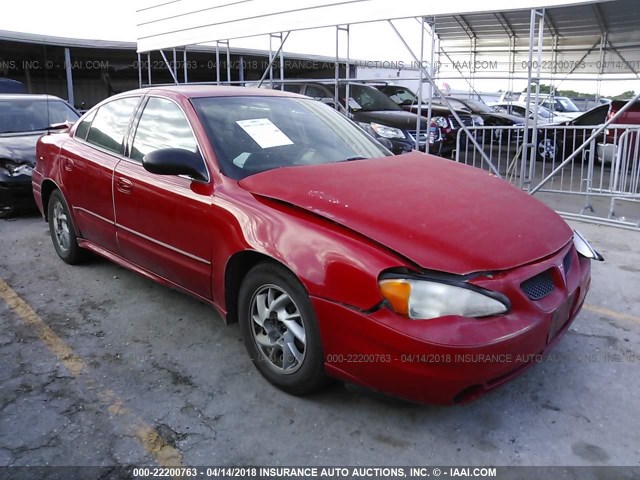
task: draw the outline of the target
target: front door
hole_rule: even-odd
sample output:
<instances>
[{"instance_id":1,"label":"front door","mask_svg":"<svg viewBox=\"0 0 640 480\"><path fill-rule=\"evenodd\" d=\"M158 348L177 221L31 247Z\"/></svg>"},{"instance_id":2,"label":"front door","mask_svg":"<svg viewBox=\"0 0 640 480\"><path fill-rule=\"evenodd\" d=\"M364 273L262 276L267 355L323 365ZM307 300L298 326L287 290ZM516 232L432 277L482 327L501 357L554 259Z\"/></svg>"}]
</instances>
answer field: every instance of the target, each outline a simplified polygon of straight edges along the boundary
<instances>
[{"instance_id":1,"label":"front door","mask_svg":"<svg viewBox=\"0 0 640 480\"><path fill-rule=\"evenodd\" d=\"M181 108L171 100L150 96L142 112L133 140L129 158L120 162L116 167L114 179L114 198L117 236L120 255L142 268L207 299L211 299L211 220L212 182L200 182L181 176L152 174L142 167L142 157L154 150L166 148L180 148L195 152L200 151L188 121Z\"/></svg>"}]
</instances>

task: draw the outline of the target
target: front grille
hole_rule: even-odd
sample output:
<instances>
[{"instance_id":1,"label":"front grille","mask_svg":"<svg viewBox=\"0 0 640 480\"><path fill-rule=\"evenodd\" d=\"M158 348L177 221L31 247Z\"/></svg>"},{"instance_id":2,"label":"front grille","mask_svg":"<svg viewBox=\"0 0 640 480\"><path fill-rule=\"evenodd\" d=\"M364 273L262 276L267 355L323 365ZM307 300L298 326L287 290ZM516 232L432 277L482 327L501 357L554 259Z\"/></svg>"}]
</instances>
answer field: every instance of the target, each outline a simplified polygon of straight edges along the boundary
<instances>
[{"instance_id":1,"label":"front grille","mask_svg":"<svg viewBox=\"0 0 640 480\"><path fill-rule=\"evenodd\" d=\"M471 116L467 115L459 115L460 119L465 126L473 127L473 120ZM452 116L450 116L449 119L451 126L452 129L459 129L460 125L456 119Z\"/></svg>"},{"instance_id":2,"label":"front grille","mask_svg":"<svg viewBox=\"0 0 640 480\"><path fill-rule=\"evenodd\" d=\"M419 143L425 143L427 140L427 134L428 133L421 129L419 139ZM416 136L417 132L416 130L409 130L407 132L410 137L411 141L415 141Z\"/></svg>"},{"instance_id":3,"label":"front grille","mask_svg":"<svg viewBox=\"0 0 640 480\"><path fill-rule=\"evenodd\" d=\"M521 284L521 288L530 299L536 301L545 297L553 291L554 287L550 269L543 272L527 280Z\"/></svg>"},{"instance_id":4,"label":"front grille","mask_svg":"<svg viewBox=\"0 0 640 480\"><path fill-rule=\"evenodd\" d=\"M569 251L563 260L563 267L565 276L568 274L570 269L572 265L572 253L573 252Z\"/></svg>"}]
</instances>

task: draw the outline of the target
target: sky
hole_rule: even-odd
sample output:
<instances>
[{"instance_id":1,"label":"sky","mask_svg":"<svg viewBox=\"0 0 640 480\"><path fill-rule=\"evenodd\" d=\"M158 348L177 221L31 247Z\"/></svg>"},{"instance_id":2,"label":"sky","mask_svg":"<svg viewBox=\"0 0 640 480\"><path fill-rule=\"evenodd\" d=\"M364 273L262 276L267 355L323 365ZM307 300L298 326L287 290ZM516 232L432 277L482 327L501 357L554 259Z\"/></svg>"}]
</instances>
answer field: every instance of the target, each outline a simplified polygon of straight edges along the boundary
<instances>
[{"instance_id":1,"label":"sky","mask_svg":"<svg viewBox=\"0 0 640 480\"><path fill-rule=\"evenodd\" d=\"M66 0L62 3L49 0L29 0L3 5L3 13L0 17L0 30L65 37L136 42L136 27L135 12L137 0L110 0L105 2L92 0ZM386 24L376 23L367 25L352 25L350 37L350 58L368 60L403 60L407 62L412 59L406 49ZM292 32L284 52L293 50L330 57L335 56L335 30L331 28L304 32ZM629 90L640 91L640 80L634 81L602 82L601 95L610 96ZM395 22L401 32L408 32L406 40L417 53L419 46L419 27L414 19ZM251 39L232 40L231 47L268 49L268 38L264 36ZM559 88L595 93L597 85L593 82L564 80ZM506 89L507 83L497 86L495 81L477 80L476 90ZM468 89L467 82L461 79L445 81L454 89ZM526 82L521 81L513 83L516 90L526 88ZM340 52L341 57L347 55L343 43ZM430 46L426 40L425 51L429 51ZM468 0L458 0L462 5Z\"/></svg>"}]
</instances>

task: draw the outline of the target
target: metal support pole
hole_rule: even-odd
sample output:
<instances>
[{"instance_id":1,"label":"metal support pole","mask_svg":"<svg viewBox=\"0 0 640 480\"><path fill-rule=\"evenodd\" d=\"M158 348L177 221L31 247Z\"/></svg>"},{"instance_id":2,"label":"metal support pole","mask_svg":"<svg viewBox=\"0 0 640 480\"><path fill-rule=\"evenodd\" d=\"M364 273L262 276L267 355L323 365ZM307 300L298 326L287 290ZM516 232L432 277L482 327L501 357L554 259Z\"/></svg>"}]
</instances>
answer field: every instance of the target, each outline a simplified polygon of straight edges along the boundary
<instances>
[{"instance_id":1,"label":"metal support pole","mask_svg":"<svg viewBox=\"0 0 640 480\"><path fill-rule=\"evenodd\" d=\"M141 57L140 53L137 53L138 68L138 72L139 88L142 88L142 72Z\"/></svg>"},{"instance_id":2,"label":"metal support pole","mask_svg":"<svg viewBox=\"0 0 640 480\"><path fill-rule=\"evenodd\" d=\"M470 39L471 45L471 66L470 70L471 78L471 84L470 82L471 89L469 92L469 98L473 98L473 92L475 92L475 80L476 74L477 46L477 38L474 34Z\"/></svg>"},{"instance_id":3,"label":"metal support pole","mask_svg":"<svg viewBox=\"0 0 640 480\"><path fill-rule=\"evenodd\" d=\"M432 17L429 24L431 37L431 47L429 68L431 69L432 78L436 81L437 72L434 66L434 62L435 46L437 39L435 21L436 23L435 17ZM430 124L432 116L433 94L433 88L430 89L427 110L426 140L425 153L429 153L429 147L430 149L429 141L430 137L429 137L431 125ZM420 69L421 86L424 82L422 73L422 69ZM422 103L422 97L418 100ZM422 29L424 32L424 25Z\"/></svg>"},{"instance_id":4,"label":"metal support pole","mask_svg":"<svg viewBox=\"0 0 640 480\"><path fill-rule=\"evenodd\" d=\"M239 58L239 81L242 82L244 82L244 57L241 55ZM243 83L241 83L242 86Z\"/></svg>"},{"instance_id":5,"label":"metal support pole","mask_svg":"<svg viewBox=\"0 0 640 480\"><path fill-rule=\"evenodd\" d=\"M338 82L339 78L339 34L340 30L339 26L336 26L336 50L334 66L334 108L339 111L339 86ZM348 103L348 99L346 99L345 102Z\"/></svg>"},{"instance_id":6,"label":"metal support pole","mask_svg":"<svg viewBox=\"0 0 640 480\"><path fill-rule=\"evenodd\" d=\"M227 66L226 64L227 76L227 84L231 86L231 60L230 53L229 42L227 39L226 44L226 60Z\"/></svg>"},{"instance_id":7,"label":"metal support pole","mask_svg":"<svg viewBox=\"0 0 640 480\"><path fill-rule=\"evenodd\" d=\"M456 70L460 75L461 79L465 81L473 93L481 100L481 95L477 92L472 84L469 80L464 74L458 65L459 62L455 62L443 48L438 48L437 54L439 59L441 55L444 55L450 63ZM433 66L435 61L434 57L436 48L435 45L438 40L437 39L435 33L435 17L432 17L432 23L428 23L430 24L432 30L430 32L431 36L432 46L431 65L432 73L435 71ZM440 63L440 60L437 61Z\"/></svg>"},{"instance_id":8,"label":"metal support pole","mask_svg":"<svg viewBox=\"0 0 640 480\"><path fill-rule=\"evenodd\" d=\"M176 49L174 48L172 49L173 57L173 66L172 64L173 72L173 76L176 80L177 83L177 56Z\"/></svg>"},{"instance_id":9,"label":"metal support pole","mask_svg":"<svg viewBox=\"0 0 640 480\"><path fill-rule=\"evenodd\" d=\"M334 106L336 110L340 110L339 87L340 72L339 74L340 62L339 50L340 44L340 33L341 31L346 33L346 47L345 84L345 114L349 116L350 104L349 105L350 92L350 31L348 24L344 26L336 25L336 51L334 67Z\"/></svg>"},{"instance_id":10,"label":"metal support pole","mask_svg":"<svg viewBox=\"0 0 640 480\"><path fill-rule=\"evenodd\" d=\"M601 40L599 48L599 57L600 67L598 73L596 93L596 102L599 102L600 98L601 90L602 76L604 72L606 52L607 34L606 32L601 36Z\"/></svg>"},{"instance_id":11,"label":"metal support pole","mask_svg":"<svg viewBox=\"0 0 640 480\"><path fill-rule=\"evenodd\" d=\"M219 43L217 40L216 43L216 85L220 85L220 62L219 47Z\"/></svg>"},{"instance_id":12,"label":"metal support pole","mask_svg":"<svg viewBox=\"0 0 640 480\"><path fill-rule=\"evenodd\" d=\"M185 84L188 83L188 75L187 50L187 46L184 46L183 51L183 79Z\"/></svg>"},{"instance_id":13,"label":"metal support pole","mask_svg":"<svg viewBox=\"0 0 640 480\"><path fill-rule=\"evenodd\" d=\"M272 72L272 66L280 51L283 47L291 32L287 32L280 45L278 49L272 57L271 52L270 53L270 62L263 74L257 86L258 88L262 86L263 83L270 71Z\"/></svg>"},{"instance_id":14,"label":"metal support pole","mask_svg":"<svg viewBox=\"0 0 640 480\"><path fill-rule=\"evenodd\" d=\"M268 68L269 72L269 76L270 88L273 89L273 63L274 63L277 56L277 52L274 56L273 51L273 40L274 36L273 34L269 34L269 64Z\"/></svg>"},{"instance_id":15,"label":"metal support pole","mask_svg":"<svg viewBox=\"0 0 640 480\"><path fill-rule=\"evenodd\" d=\"M422 70L420 67L419 72L419 83L417 91L418 99L417 111L415 143L415 149L419 151L420 126L421 128L422 114L423 80ZM422 65L424 58L424 40L425 18L421 16L421 30L420 53L420 65ZM428 153L429 145L429 140L428 135L430 127L431 126L427 125L426 138L427 136L426 147L426 153ZM428 120L430 120L430 115L428 115Z\"/></svg>"},{"instance_id":16,"label":"metal support pole","mask_svg":"<svg viewBox=\"0 0 640 480\"><path fill-rule=\"evenodd\" d=\"M151 52L148 52L147 54L147 58L148 76L148 85L150 85L152 84L152 80L151 61Z\"/></svg>"},{"instance_id":17,"label":"metal support pole","mask_svg":"<svg viewBox=\"0 0 640 480\"><path fill-rule=\"evenodd\" d=\"M519 187L524 190L527 168L527 162L531 153L533 157L531 161L535 163L535 148L537 137L538 115L538 105L541 61L537 61L537 75L535 79L536 86L536 91L535 96L536 102L532 110L531 105L531 85L534 80L532 76L533 64L533 52L537 17L541 14L541 20L540 24L543 25L544 17L544 10L540 10L532 9L530 13L529 47L527 73L528 80L527 84L526 101L526 110L523 137L523 146L521 159L520 178ZM540 53L542 32L541 30L537 47ZM532 127L532 143L529 142L530 127ZM530 122L530 111L533 115L533 126Z\"/></svg>"},{"instance_id":18,"label":"metal support pole","mask_svg":"<svg viewBox=\"0 0 640 480\"><path fill-rule=\"evenodd\" d=\"M281 91L284 91L284 85L283 81L285 77L285 72L284 57L283 50L281 47L280 52L280 87ZM280 42L282 45L282 40L283 36L282 32L280 32Z\"/></svg>"},{"instance_id":19,"label":"metal support pole","mask_svg":"<svg viewBox=\"0 0 640 480\"><path fill-rule=\"evenodd\" d=\"M420 66L426 78L431 84L433 89L442 99L444 103L461 127L463 131L467 134L469 139L478 151L490 169L496 176L501 177L500 173L493 164L487 155L463 122L456 111L438 87L436 83L423 65ZM406 42L391 20L386 20L390 25L413 59L419 64L419 59Z\"/></svg>"},{"instance_id":20,"label":"metal support pole","mask_svg":"<svg viewBox=\"0 0 640 480\"><path fill-rule=\"evenodd\" d=\"M70 55L70 51L69 47L64 49L65 59L65 65L66 77L67 89L68 103L73 106L75 105L74 100L74 93L72 72L72 68Z\"/></svg>"},{"instance_id":21,"label":"metal support pole","mask_svg":"<svg viewBox=\"0 0 640 480\"><path fill-rule=\"evenodd\" d=\"M345 111L347 116L349 116L349 111L350 107L349 103L350 95L350 82L349 84L350 74L349 70L350 68L350 55L349 51L350 47L350 33L349 26L348 23L344 29L342 30L346 32L346 55L345 76L346 80L345 89Z\"/></svg>"},{"instance_id":22,"label":"metal support pole","mask_svg":"<svg viewBox=\"0 0 640 480\"><path fill-rule=\"evenodd\" d=\"M174 81L175 85L178 85L179 83L175 74L169 63L163 50L160 50L160 53L168 69L170 74L172 77Z\"/></svg>"},{"instance_id":23,"label":"metal support pole","mask_svg":"<svg viewBox=\"0 0 640 480\"><path fill-rule=\"evenodd\" d=\"M542 54L544 39L544 27L545 11L543 8L538 15L538 41L537 46L538 50L537 55L537 76L538 80L536 84L535 93L535 108L534 131L532 132L533 138L532 144L533 142L532 156L530 160L528 181L530 186L530 180L534 177L538 138L537 124L538 122L537 115L539 103L540 87L540 82L539 77L541 76Z\"/></svg>"}]
</instances>

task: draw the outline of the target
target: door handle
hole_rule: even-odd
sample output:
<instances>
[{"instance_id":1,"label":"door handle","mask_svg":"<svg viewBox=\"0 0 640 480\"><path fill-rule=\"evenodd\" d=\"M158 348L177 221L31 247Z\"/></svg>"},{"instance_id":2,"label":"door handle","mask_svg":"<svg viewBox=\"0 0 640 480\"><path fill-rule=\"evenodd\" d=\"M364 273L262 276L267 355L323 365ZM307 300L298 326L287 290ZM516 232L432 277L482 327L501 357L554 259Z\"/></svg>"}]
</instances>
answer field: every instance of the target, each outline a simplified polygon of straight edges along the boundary
<instances>
[{"instance_id":1,"label":"door handle","mask_svg":"<svg viewBox=\"0 0 640 480\"><path fill-rule=\"evenodd\" d=\"M130 194L133 188L133 183L129 180L127 178L119 177L116 180L116 184L118 191L119 191L126 194Z\"/></svg>"}]
</instances>

